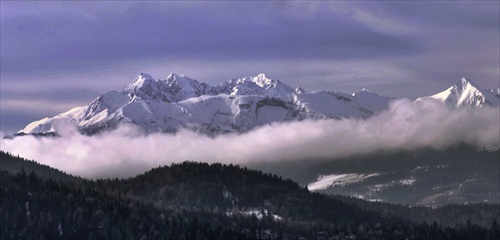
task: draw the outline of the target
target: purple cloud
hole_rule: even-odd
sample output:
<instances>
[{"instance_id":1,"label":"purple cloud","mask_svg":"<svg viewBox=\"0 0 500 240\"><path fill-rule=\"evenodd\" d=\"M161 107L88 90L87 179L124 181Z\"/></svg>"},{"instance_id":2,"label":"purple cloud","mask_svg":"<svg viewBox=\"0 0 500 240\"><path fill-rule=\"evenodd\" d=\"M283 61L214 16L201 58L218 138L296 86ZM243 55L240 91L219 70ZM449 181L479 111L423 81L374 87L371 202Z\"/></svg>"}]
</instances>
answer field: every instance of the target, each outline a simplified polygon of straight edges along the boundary
<instances>
[{"instance_id":1,"label":"purple cloud","mask_svg":"<svg viewBox=\"0 0 500 240\"><path fill-rule=\"evenodd\" d=\"M172 72L181 73L212 84L216 84L230 77L240 77L265 72L290 84L311 90L324 89L352 92L365 87L380 93L398 97L406 96L412 98L431 94L444 89L461 77L469 77L486 88L498 88L500 75L499 2L245 2L18 2L2 1L1 6L0 47L2 118L15 118L19 115L9 111L16 106L5 104L17 94L25 94L25 87L39 92L28 98L51 102L59 100L60 89L68 88L77 91L99 93L115 89L119 90L141 72L148 72L161 78ZM93 98L84 94L71 94L69 102L84 104ZM52 110L41 117L56 113ZM55 94L41 94L53 90Z\"/></svg>"}]
</instances>

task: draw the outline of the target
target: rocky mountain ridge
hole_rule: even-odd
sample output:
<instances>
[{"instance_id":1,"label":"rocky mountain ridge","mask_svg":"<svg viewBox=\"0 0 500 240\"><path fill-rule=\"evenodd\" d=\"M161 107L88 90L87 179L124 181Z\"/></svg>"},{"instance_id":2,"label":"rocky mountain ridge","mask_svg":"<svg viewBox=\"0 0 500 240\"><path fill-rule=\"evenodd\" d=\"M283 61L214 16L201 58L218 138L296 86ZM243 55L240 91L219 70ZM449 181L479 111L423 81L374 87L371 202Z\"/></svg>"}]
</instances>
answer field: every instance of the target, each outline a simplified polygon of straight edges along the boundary
<instances>
[{"instance_id":1,"label":"rocky mountain ridge","mask_svg":"<svg viewBox=\"0 0 500 240\"><path fill-rule=\"evenodd\" d=\"M103 94L86 106L76 108L51 118L47 118L31 123L17 134L36 134L56 132L58 124L62 122L69 122L77 125L80 131L87 134L94 134L106 130L114 129L121 123L136 125L147 132L175 132L183 128L206 133L246 132L258 126L274 122L293 121L298 121L306 119L351 118L366 118L388 107L391 98L364 90L354 94L348 94L331 91L308 92L300 88L293 88L281 81L268 78L265 74L260 74L254 77L232 78L216 86L211 86L183 75L171 74L165 79L153 79L149 74L140 74L135 80L121 91L111 91Z\"/></svg>"},{"instance_id":2,"label":"rocky mountain ridge","mask_svg":"<svg viewBox=\"0 0 500 240\"><path fill-rule=\"evenodd\" d=\"M155 79L147 74L142 73L121 91L111 91L103 94L86 106L75 108L51 118L45 118L31 123L17 133L17 135L58 133L58 125L68 123L76 125L80 132L90 135L115 129L121 124L129 124L138 127L148 133L159 132L174 133L182 129L187 129L205 134L240 133L250 131L256 127L275 122L297 121L312 119L368 118L389 108L389 104L394 99L387 96L382 96L366 89L350 94L334 91L323 91L309 92L299 87L294 88L279 80L268 78L264 73L254 77L232 78L214 86L192 79L184 75L171 74L165 79ZM434 95L417 99L417 101L432 99L443 102L453 107L481 107L486 106L499 107L500 95L493 90L489 91L464 78L446 90Z\"/></svg>"}]
</instances>

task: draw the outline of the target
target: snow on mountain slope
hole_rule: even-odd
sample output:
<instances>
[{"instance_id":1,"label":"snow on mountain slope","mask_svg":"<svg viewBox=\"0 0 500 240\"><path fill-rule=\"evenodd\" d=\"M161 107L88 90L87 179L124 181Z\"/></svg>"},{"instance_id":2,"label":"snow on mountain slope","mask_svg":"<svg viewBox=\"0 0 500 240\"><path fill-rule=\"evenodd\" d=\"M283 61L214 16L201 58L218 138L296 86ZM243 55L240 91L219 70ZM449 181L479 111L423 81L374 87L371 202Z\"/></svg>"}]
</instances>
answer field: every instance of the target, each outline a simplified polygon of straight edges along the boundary
<instances>
[{"instance_id":1,"label":"snow on mountain slope","mask_svg":"<svg viewBox=\"0 0 500 240\"><path fill-rule=\"evenodd\" d=\"M422 97L425 98L429 98L438 100L443 102L451 106L457 107L461 107L465 106L470 107L480 107L487 106L496 107L500 106L500 95L492 90L488 91L488 90L482 88L470 80L462 78L454 85L444 91L428 97Z\"/></svg>"},{"instance_id":2,"label":"snow on mountain slope","mask_svg":"<svg viewBox=\"0 0 500 240\"><path fill-rule=\"evenodd\" d=\"M367 118L375 113L366 108L361 106L356 100L356 98L350 95L337 92L321 91L319 92L305 93L296 95L294 103L300 107L302 113L304 113L303 118L311 118L320 119L333 118L337 119L345 117Z\"/></svg>"},{"instance_id":3,"label":"snow on mountain slope","mask_svg":"<svg viewBox=\"0 0 500 240\"><path fill-rule=\"evenodd\" d=\"M35 121L29 124L24 128L17 133L24 133L28 134L33 133L43 133L56 132L55 128L56 122L69 121L72 119L76 119L77 116L81 116L86 109L86 107L76 107L64 113L55 116L51 118L47 118L47 117L37 121Z\"/></svg>"},{"instance_id":4,"label":"snow on mountain slope","mask_svg":"<svg viewBox=\"0 0 500 240\"><path fill-rule=\"evenodd\" d=\"M82 133L89 134L95 134L102 131L115 129L119 124L124 123L135 125L147 132L175 132L183 128L189 129L205 133L246 132L258 126L275 122L292 121L308 119L343 118L366 118L386 109L391 99L387 97L382 97L366 90L353 94L347 94L329 91L307 92L301 88L293 88L278 80L270 79L264 74L260 74L254 77L232 78L214 87L183 75L171 74L165 79L153 79L150 75L141 73L137 78L120 92L112 91L105 93L86 106L73 109L63 114L33 122L17 133L20 134L32 134L57 132L56 125L61 122L67 122L75 124Z\"/></svg>"},{"instance_id":5,"label":"snow on mountain slope","mask_svg":"<svg viewBox=\"0 0 500 240\"><path fill-rule=\"evenodd\" d=\"M389 108L389 102L394 99L387 96L381 96L367 89L361 89L363 90L352 94L352 96L356 98L359 104L363 106L367 109L373 112L380 112Z\"/></svg>"},{"instance_id":6,"label":"snow on mountain slope","mask_svg":"<svg viewBox=\"0 0 500 240\"><path fill-rule=\"evenodd\" d=\"M218 94L224 93L231 95L259 95L284 100L290 100L294 92L294 89L278 80L270 79L264 74L262 73L254 77L236 78L232 78L222 83L215 88L214 92Z\"/></svg>"}]
</instances>

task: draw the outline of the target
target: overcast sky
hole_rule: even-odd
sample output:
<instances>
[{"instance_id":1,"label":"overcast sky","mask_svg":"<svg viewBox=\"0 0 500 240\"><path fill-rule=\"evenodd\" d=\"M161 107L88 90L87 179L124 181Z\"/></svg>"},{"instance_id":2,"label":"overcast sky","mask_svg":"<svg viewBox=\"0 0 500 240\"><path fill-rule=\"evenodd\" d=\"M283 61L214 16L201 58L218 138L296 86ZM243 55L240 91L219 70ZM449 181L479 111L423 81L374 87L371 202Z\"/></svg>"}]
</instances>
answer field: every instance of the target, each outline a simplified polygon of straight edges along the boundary
<instances>
[{"instance_id":1,"label":"overcast sky","mask_svg":"<svg viewBox=\"0 0 500 240\"><path fill-rule=\"evenodd\" d=\"M102 93L111 90L121 90L141 72L149 73L156 78L164 78L171 72L187 75L200 81L215 85L231 77L243 77L265 72L269 77L282 80L293 87L300 86L310 91L327 89L350 93L366 88L383 95L414 98L433 94L450 86L462 77L468 77L485 88L499 88L500 80L500 7L498 1L478 2L400 2L396 1L378 2L204 2L116 2L77 2L69 1L21 2L1 1L0 27L1 67L0 103L1 131L8 132L18 130L31 121L51 116L77 106L85 105Z\"/></svg>"}]
</instances>

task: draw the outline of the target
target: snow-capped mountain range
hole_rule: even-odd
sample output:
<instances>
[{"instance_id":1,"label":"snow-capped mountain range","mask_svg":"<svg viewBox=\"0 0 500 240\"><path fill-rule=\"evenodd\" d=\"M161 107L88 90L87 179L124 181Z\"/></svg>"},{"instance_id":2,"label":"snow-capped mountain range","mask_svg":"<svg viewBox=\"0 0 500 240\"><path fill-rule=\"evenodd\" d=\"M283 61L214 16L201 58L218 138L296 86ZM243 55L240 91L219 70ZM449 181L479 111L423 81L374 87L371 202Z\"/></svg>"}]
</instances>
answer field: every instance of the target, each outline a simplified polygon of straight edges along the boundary
<instances>
[{"instance_id":1,"label":"snow-capped mountain range","mask_svg":"<svg viewBox=\"0 0 500 240\"><path fill-rule=\"evenodd\" d=\"M183 75L171 74L166 79L153 79L150 75L141 73L135 80L121 91L111 91L103 94L86 106L75 108L51 118L45 118L31 123L17 133L18 135L56 133L57 125L62 122L74 123L83 134L94 134L114 129L120 124L133 124L148 132L175 132L183 128L209 134L236 132L246 132L256 127L274 122L295 121L314 119L367 118L388 108L392 98L379 95L366 89L352 94L348 94L334 91L324 91L308 92L300 87L294 88L278 80L268 78L264 73L254 77L232 78L216 86L211 86ZM465 106L480 107L486 105L497 107L500 101L500 90L486 91L466 79L462 79L445 91L432 96L419 99L432 98L456 106Z\"/></svg>"}]
</instances>

